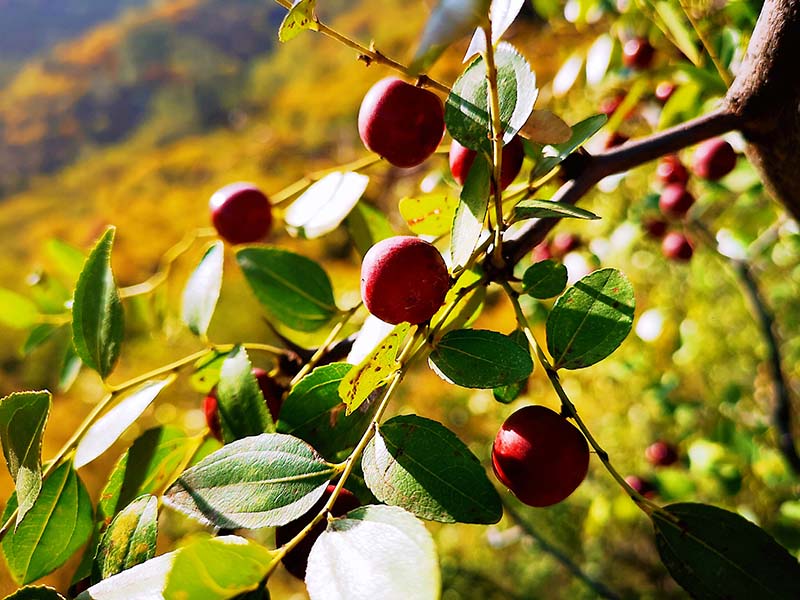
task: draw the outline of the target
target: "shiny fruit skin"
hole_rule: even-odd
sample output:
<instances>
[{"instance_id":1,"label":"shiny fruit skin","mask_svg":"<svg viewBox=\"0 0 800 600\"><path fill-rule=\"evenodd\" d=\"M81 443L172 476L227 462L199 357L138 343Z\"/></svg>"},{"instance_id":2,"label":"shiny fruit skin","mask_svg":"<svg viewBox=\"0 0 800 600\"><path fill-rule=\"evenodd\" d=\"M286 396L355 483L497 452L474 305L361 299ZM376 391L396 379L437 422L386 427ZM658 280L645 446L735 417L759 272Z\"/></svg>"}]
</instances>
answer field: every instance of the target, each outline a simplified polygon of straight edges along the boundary
<instances>
[{"instance_id":1,"label":"shiny fruit skin","mask_svg":"<svg viewBox=\"0 0 800 600\"><path fill-rule=\"evenodd\" d=\"M659 440L651 444L645 451L645 457L651 465L658 467L668 466L674 464L678 459L677 449L672 445L664 441Z\"/></svg>"},{"instance_id":2,"label":"shiny fruit skin","mask_svg":"<svg viewBox=\"0 0 800 600\"><path fill-rule=\"evenodd\" d=\"M211 213L211 221L219 236L232 245L256 242L266 237L270 231L272 223L272 214L270 201L264 193L253 184L245 182L237 182L225 186L216 191L211 197L209 204Z\"/></svg>"},{"instance_id":3,"label":"shiny fruit skin","mask_svg":"<svg viewBox=\"0 0 800 600\"><path fill-rule=\"evenodd\" d=\"M683 218L696 201L693 196L682 184L669 184L662 192L659 199L659 208L664 215L674 218Z\"/></svg>"},{"instance_id":4,"label":"shiny fruit skin","mask_svg":"<svg viewBox=\"0 0 800 600\"><path fill-rule=\"evenodd\" d=\"M437 148L444 134L444 107L438 96L428 90L415 86L390 76L378 82L367 92L362 102L358 117L358 130L363 143L370 150L378 154L395 166L406 168L417 166L427 159Z\"/></svg>"},{"instance_id":5,"label":"shiny fruit skin","mask_svg":"<svg viewBox=\"0 0 800 600\"><path fill-rule=\"evenodd\" d=\"M656 172L657 177L661 183L665 185L674 184L679 184L685 186L688 182L689 178L689 174L688 170L679 159L677 155L668 155L661 159L657 167Z\"/></svg>"},{"instance_id":6,"label":"shiny fruit skin","mask_svg":"<svg viewBox=\"0 0 800 600\"><path fill-rule=\"evenodd\" d=\"M524 147L520 138L516 135L510 142L503 147L502 154L500 183L501 191L506 189L514 180L520 172L524 158ZM450 147L449 160L450 170L456 182L463 186L477 153L473 150L465 147L454 139Z\"/></svg>"},{"instance_id":7,"label":"shiny fruit skin","mask_svg":"<svg viewBox=\"0 0 800 600\"><path fill-rule=\"evenodd\" d=\"M693 254L693 248L687 237L683 233L677 232L671 232L666 234L662 241L662 252L665 257L671 260L686 262L692 258Z\"/></svg>"},{"instance_id":8,"label":"shiny fruit skin","mask_svg":"<svg viewBox=\"0 0 800 600\"><path fill-rule=\"evenodd\" d=\"M721 138L714 138L704 142L698 146L693 156L692 165L693 172L700 177L708 180L715 181L720 179L732 171L736 164L737 157L733 148L728 142Z\"/></svg>"},{"instance_id":9,"label":"shiny fruit skin","mask_svg":"<svg viewBox=\"0 0 800 600\"><path fill-rule=\"evenodd\" d=\"M253 368L251 373L255 376L268 408L274 422L277 422L283 399L283 389L265 370L258 368ZM204 399L203 409L205 416L207 425L212 435L220 441L223 441L216 391L215 386Z\"/></svg>"},{"instance_id":10,"label":"shiny fruit skin","mask_svg":"<svg viewBox=\"0 0 800 600\"><path fill-rule=\"evenodd\" d=\"M283 557L282 562L287 571L301 580L305 578L308 559L311 550L318 537L325 531L326 524L324 520L319 523L304 537L302 541ZM277 547L283 546L308 525L329 499L335 487L333 484L329 484L320 500L306 513L297 519L285 525L276 528L275 536ZM340 517L362 505L355 495L343 488L332 506L331 513L334 517Z\"/></svg>"},{"instance_id":11,"label":"shiny fruit skin","mask_svg":"<svg viewBox=\"0 0 800 600\"><path fill-rule=\"evenodd\" d=\"M407 321L413 324L423 323L431 318L442 305L450 285L450 279L444 259L434 246L415 236L396 236L381 241L374 245L364 257L361 270L361 293L363 301L371 314L388 323L395 324Z\"/></svg>"},{"instance_id":12,"label":"shiny fruit skin","mask_svg":"<svg viewBox=\"0 0 800 600\"><path fill-rule=\"evenodd\" d=\"M630 69L643 70L650 68L655 54L654 48L646 38L637 37L629 40L623 45L623 64Z\"/></svg>"},{"instance_id":13,"label":"shiny fruit skin","mask_svg":"<svg viewBox=\"0 0 800 600\"><path fill-rule=\"evenodd\" d=\"M495 439L492 451L492 462L495 474L502 483L524 503L536 507L550 506L564 500L580 485L587 473L589 461L589 449L586 440L579 430L560 415L548 408L540 406L527 406L512 414L503 424Z\"/></svg>"}]
</instances>

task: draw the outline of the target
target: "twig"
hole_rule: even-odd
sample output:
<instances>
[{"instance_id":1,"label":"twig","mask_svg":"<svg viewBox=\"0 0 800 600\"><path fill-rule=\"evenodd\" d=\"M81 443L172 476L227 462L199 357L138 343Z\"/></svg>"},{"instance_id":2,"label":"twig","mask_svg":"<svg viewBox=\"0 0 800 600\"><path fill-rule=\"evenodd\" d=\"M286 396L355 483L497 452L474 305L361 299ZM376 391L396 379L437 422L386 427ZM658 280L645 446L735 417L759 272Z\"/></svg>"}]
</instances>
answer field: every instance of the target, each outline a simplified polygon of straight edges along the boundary
<instances>
[{"instance_id":1,"label":"twig","mask_svg":"<svg viewBox=\"0 0 800 600\"><path fill-rule=\"evenodd\" d=\"M621 597L610 590L601 582L594 579L584 572L579 565L572 561L567 554L551 544L533 528L527 520L523 518L505 497L501 497L502 504L505 512L526 535L534 540L541 549L559 562L575 577L586 584L598 597L605 598L609 600L620 600Z\"/></svg>"}]
</instances>

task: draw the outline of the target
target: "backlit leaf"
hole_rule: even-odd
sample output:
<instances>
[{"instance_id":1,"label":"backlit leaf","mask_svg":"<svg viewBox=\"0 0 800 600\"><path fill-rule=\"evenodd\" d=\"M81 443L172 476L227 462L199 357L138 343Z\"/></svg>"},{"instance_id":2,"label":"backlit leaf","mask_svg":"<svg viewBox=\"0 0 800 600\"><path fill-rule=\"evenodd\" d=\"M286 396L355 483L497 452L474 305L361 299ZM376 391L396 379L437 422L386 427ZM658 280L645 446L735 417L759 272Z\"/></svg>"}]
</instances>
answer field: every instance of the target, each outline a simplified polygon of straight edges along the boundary
<instances>
[{"instance_id":1,"label":"backlit leaf","mask_svg":"<svg viewBox=\"0 0 800 600\"><path fill-rule=\"evenodd\" d=\"M284 218L288 230L293 236L313 239L334 231L354 208L365 191L369 182L369 177L355 172L334 172L313 184L287 208Z\"/></svg>"},{"instance_id":2,"label":"backlit leaf","mask_svg":"<svg viewBox=\"0 0 800 600\"><path fill-rule=\"evenodd\" d=\"M460 200L452 223L451 244L451 264L453 269L465 266L478 243L484 227L484 223L490 200L489 198L491 175L490 162L481 154L477 154L470 169L461 192Z\"/></svg>"},{"instance_id":3,"label":"backlit leaf","mask_svg":"<svg viewBox=\"0 0 800 600\"><path fill-rule=\"evenodd\" d=\"M569 140L561 144L547 145L542 150L543 158L536 165L531 175L531 180L535 180L548 173L562 162L568 156L601 129L608 119L605 115L599 114L588 118L572 126L572 134Z\"/></svg>"},{"instance_id":4,"label":"backlit leaf","mask_svg":"<svg viewBox=\"0 0 800 600\"><path fill-rule=\"evenodd\" d=\"M314 15L316 0L296 0L294 4L282 21L278 31L278 38L280 42L285 42L295 38L304 30L317 30L318 28Z\"/></svg>"},{"instance_id":5,"label":"backlit leaf","mask_svg":"<svg viewBox=\"0 0 800 600\"><path fill-rule=\"evenodd\" d=\"M399 210L410 230L418 235L440 236L447 233L451 227L458 200L452 191L439 192L404 198L399 201Z\"/></svg>"},{"instance_id":6,"label":"backlit leaf","mask_svg":"<svg viewBox=\"0 0 800 600\"><path fill-rule=\"evenodd\" d=\"M96 582L105 579L154 557L156 552L158 501L155 496L142 496L123 509L112 521L100 541L94 561L92 581Z\"/></svg>"},{"instance_id":7,"label":"backlit leaf","mask_svg":"<svg viewBox=\"0 0 800 600\"><path fill-rule=\"evenodd\" d=\"M223 272L224 246L222 242L218 241L208 249L190 277L183 291L181 317L183 321L195 335L205 336L211 321L221 291Z\"/></svg>"}]
</instances>

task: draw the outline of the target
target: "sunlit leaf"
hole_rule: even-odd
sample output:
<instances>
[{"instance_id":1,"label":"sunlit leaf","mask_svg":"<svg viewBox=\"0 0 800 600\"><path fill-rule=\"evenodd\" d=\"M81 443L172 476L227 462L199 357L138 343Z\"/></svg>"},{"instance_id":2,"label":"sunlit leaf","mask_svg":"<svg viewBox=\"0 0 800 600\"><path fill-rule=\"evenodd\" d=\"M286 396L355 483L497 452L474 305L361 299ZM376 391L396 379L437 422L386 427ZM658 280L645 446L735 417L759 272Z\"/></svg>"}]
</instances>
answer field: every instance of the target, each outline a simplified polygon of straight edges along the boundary
<instances>
[{"instance_id":1,"label":"sunlit leaf","mask_svg":"<svg viewBox=\"0 0 800 600\"><path fill-rule=\"evenodd\" d=\"M26 329L36 324L39 316L39 311L35 303L26 297L6 289L0 287L0 324L15 329Z\"/></svg>"},{"instance_id":2,"label":"sunlit leaf","mask_svg":"<svg viewBox=\"0 0 800 600\"><path fill-rule=\"evenodd\" d=\"M580 219L595 220L601 218L590 211L569 204L546 200L531 199L524 200L515 205L512 214L512 222L533 218L575 218Z\"/></svg>"},{"instance_id":3,"label":"sunlit leaf","mask_svg":"<svg viewBox=\"0 0 800 600\"><path fill-rule=\"evenodd\" d=\"M411 231L418 235L426 235L437 236L445 234L450 230L458 203L458 199L452 191L447 191L402 198L399 203L399 211Z\"/></svg>"},{"instance_id":4,"label":"sunlit leaf","mask_svg":"<svg viewBox=\"0 0 800 600\"><path fill-rule=\"evenodd\" d=\"M566 266L551 260L545 260L535 263L526 270L523 276L523 292L535 298L542 299L552 298L562 293L567 283L568 275Z\"/></svg>"},{"instance_id":5,"label":"sunlit leaf","mask_svg":"<svg viewBox=\"0 0 800 600\"><path fill-rule=\"evenodd\" d=\"M528 379L526 378L517 382L497 387L492 390L494 399L500 402L506 404L513 402L526 388ZM511 339L530 355L530 346L526 334L520 329L518 329L507 336Z\"/></svg>"},{"instance_id":6,"label":"sunlit leaf","mask_svg":"<svg viewBox=\"0 0 800 600\"><path fill-rule=\"evenodd\" d=\"M534 180L548 173L558 165L587 140L600 130L607 120L605 115L599 114L588 118L572 126L572 134L569 141L559 144L545 146L542 150L543 158L536 165L531 175L531 179Z\"/></svg>"},{"instance_id":7,"label":"sunlit leaf","mask_svg":"<svg viewBox=\"0 0 800 600\"><path fill-rule=\"evenodd\" d=\"M319 30L314 15L316 0L296 0L294 4L282 21L278 31L278 38L280 42L285 42L295 38L304 30Z\"/></svg>"},{"instance_id":8,"label":"sunlit leaf","mask_svg":"<svg viewBox=\"0 0 800 600\"><path fill-rule=\"evenodd\" d=\"M524 3L524 0L492 0L489 13L492 31L492 45L496 44L514 21L519 13ZM473 35L468 49L462 62L466 62L476 54L484 53L486 49L486 37L483 28L478 28Z\"/></svg>"},{"instance_id":9,"label":"sunlit leaf","mask_svg":"<svg viewBox=\"0 0 800 600\"><path fill-rule=\"evenodd\" d=\"M218 408L223 439L226 443L249 436L275 431L275 426L256 378L252 372L252 366L245 349L240 347L226 356L222 364L217 391Z\"/></svg>"},{"instance_id":10,"label":"sunlit leaf","mask_svg":"<svg viewBox=\"0 0 800 600\"><path fill-rule=\"evenodd\" d=\"M183 321L195 335L205 336L211 321L221 291L223 272L224 246L222 242L218 241L208 249L190 277L183 291L181 317Z\"/></svg>"},{"instance_id":11,"label":"sunlit leaf","mask_svg":"<svg viewBox=\"0 0 800 600\"><path fill-rule=\"evenodd\" d=\"M559 117L550 111L544 110L533 110L528 119L519 131L519 135L534 142L541 144L557 144L566 142L571 139L572 132L571 128Z\"/></svg>"},{"instance_id":12,"label":"sunlit leaf","mask_svg":"<svg viewBox=\"0 0 800 600\"><path fill-rule=\"evenodd\" d=\"M394 236L395 233L386 215L380 210L368 203L363 201L356 204L354 210L350 212L346 220L347 228L354 245L359 254L363 257L373 245L382 240Z\"/></svg>"},{"instance_id":13,"label":"sunlit leaf","mask_svg":"<svg viewBox=\"0 0 800 600\"><path fill-rule=\"evenodd\" d=\"M92 581L96 582L105 579L154 557L156 552L158 501L155 496L142 496L124 508L112 521L100 541L94 561Z\"/></svg>"},{"instance_id":14,"label":"sunlit leaf","mask_svg":"<svg viewBox=\"0 0 800 600\"><path fill-rule=\"evenodd\" d=\"M694 65L701 65L702 59L698 47L700 42L693 28L677 6L671 2L663 1L654 2L655 9L663 24L669 34L669 38L673 41L678 48Z\"/></svg>"},{"instance_id":15,"label":"sunlit leaf","mask_svg":"<svg viewBox=\"0 0 800 600\"><path fill-rule=\"evenodd\" d=\"M354 208L365 191L369 182L369 177L355 172L334 172L313 184L287 208L284 218L288 231L294 236L313 239L334 231Z\"/></svg>"},{"instance_id":16,"label":"sunlit leaf","mask_svg":"<svg viewBox=\"0 0 800 600\"><path fill-rule=\"evenodd\" d=\"M484 223L489 204L489 197L491 177L491 171L490 162L481 154L477 154L470 169L461 192L460 200L452 223L451 244L450 248L452 269L465 266L477 245L484 227Z\"/></svg>"},{"instance_id":17,"label":"sunlit leaf","mask_svg":"<svg viewBox=\"0 0 800 600\"><path fill-rule=\"evenodd\" d=\"M603 80L609 67L614 47L614 39L606 33L598 36L592 44L587 54L586 67L586 77L588 85L599 85Z\"/></svg>"}]
</instances>

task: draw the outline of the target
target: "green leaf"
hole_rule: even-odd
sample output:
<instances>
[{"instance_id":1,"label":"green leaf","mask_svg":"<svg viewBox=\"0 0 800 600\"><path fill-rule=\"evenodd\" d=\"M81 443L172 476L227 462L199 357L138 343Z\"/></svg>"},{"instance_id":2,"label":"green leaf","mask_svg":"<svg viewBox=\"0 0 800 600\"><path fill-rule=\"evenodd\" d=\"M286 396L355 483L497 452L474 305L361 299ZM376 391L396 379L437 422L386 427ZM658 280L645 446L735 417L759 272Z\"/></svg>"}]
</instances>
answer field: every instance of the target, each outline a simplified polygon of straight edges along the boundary
<instances>
[{"instance_id":1,"label":"green leaf","mask_svg":"<svg viewBox=\"0 0 800 600\"><path fill-rule=\"evenodd\" d=\"M570 204L547 200L529 199L520 202L514 206L512 216L512 222L533 218L573 218L589 220L595 220L601 218L589 211Z\"/></svg>"},{"instance_id":2,"label":"green leaf","mask_svg":"<svg viewBox=\"0 0 800 600\"><path fill-rule=\"evenodd\" d=\"M676 581L695 598L714 599L786 598L800 598L800 565L796 559L763 530L739 515L713 506L694 503L680 503L665 507L666 515L657 510L652 515L657 547L663 562Z\"/></svg>"},{"instance_id":3,"label":"green leaf","mask_svg":"<svg viewBox=\"0 0 800 600\"><path fill-rule=\"evenodd\" d=\"M400 200L398 207L401 215L411 231L418 235L426 235L437 236L446 234L451 227L458 202L452 192L437 192L411 197L406 197Z\"/></svg>"},{"instance_id":4,"label":"green leaf","mask_svg":"<svg viewBox=\"0 0 800 600\"><path fill-rule=\"evenodd\" d=\"M481 56L471 63L453 85L445 105L445 122L448 132L461 144L473 150L490 151L489 133L491 129L489 117L489 93L484 60ZM507 144L525 124L532 111L538 93L535 76L525 58L510 44L501 41L496 48L495 58L501 122L503 134L503 143Z\"/></svg>"},{"instance_id":5,"label":"green leaf","mask_svg":"<svg viewBox=\"0 0 800 600\"><path fill-rule=\"evenodd\" d=\"M158 526L157 522L158 512L158 498L148 495L140 497L124 508L112 521L100 541L94 561L92 582L100 581L155 557Z\"/></svg>"},{"instance_id":6,"label":"green leaf","mask_svg":"<svg viewBox=\"0 0 800 600\"><path fill-rule=\"evenodd\" d=\"M284 221L290 234L296 237L311 239L320 237L335 230L354 208L365 191L369 182L369 177L355 172L343 172L337 171L327 175L312 185L285 210Z\"/></svg>"},{"instance_id":7,"label":"green leaf","mask_svg":"<svg viewBox=\"0 0 800 600\"><path fill-rule=\"evenodd\" d=\"M394 417L382 425L365 449L362 464L366 484L381 502L403 508L421 518L435 521L488 524L499 522L503 512L499 495L489 480L480 462L457 436L438 422L414 415Z\"/></svg>"},{"instance_id":8,"label":"green leaf","mask_svg":"<svg viewBox=\"0 0 800 600\"><path fill-rule=\"evenodd\" d=\"M349 415L359 407L369 397L371 393L387 381L398 368L396 360L399 348L410 328L409 323L405 322L396 325L380 344L357 365L350 370L342 379L338 388L338 392L346 407L346 414Z\"/></svg>"},{"instance_id":9,"label":"green leaf","mask_svg":"<svg viewBox=\"0 0 800 600\"><path fill-rule=\"evenodd\" d=\"M318 539L310 552L306 577L306 584L311 600L394 600L404 599L433 600L439 598L441 590L440 575L434 541L424 525L411 514L397 507L372 505L356 509L343 518L329 521L327 529Z\"/></svg>"},{"instance_id":10,"label":"green leaf","mask_svg":"<svg viewBox=\"0 0 800 600\"><path fill-rule=\"evenodd\" d=\"M324 457L332 459L341 451L354 446L359 440L377 407L376 403L362 404L360 409L349 415L345 415L345 405L340 398L338 389L341 381L353 367L346 363L334 363L316 368L293 387L283 404L277 426L279 432L295 436L314 444L315 449Z\"/></svg>"},{"instance_id":11,"label":"green leaf","mask_svg":"<svg viewBox=\"0 0 800 600\"><path fill-rule=\"evenodd\" d=\"M536 263L531 266L524 272L522 285L524 293L538 299L545 299L554 297L562 293L566 286L568 278L567 268L563 264L548 259Z\"/></svg>"},{"instance_id":12,"label":"green leaf","mask_svg":"<svg viewBox=\"0 0 800 600\"><path fill-rule=\"evenodd\" d=\"M88 257L78 280L73 302L73 341L78 355L83 362L95 370L105 379L112 371L117 361L124 332L123 323L123 311L117 288L110 265L110 258L115 230L112 226L106 231Z\"/></svg>"},{"instance_id":13,"label":"green leaf","mask_svg":"<svg viewBox=\"0 0 800 600\"><path fill-rule=\"evenodd\" d=\"M450 330L464 328L474 321L480 315L486 296L486 285L482 284L477 286L464 296L464 290L477 281L483 275L476 270L464 271L448 292L443 305L430 321L438 326L442 335ZM452 303L457 303L457 308L450 310ZM439 322L446 316L445 321L439 326Z\"/></svg>"},{"instance_id":14,"label":"green leaf","mask_svg":"<svg viewBox=\"0 0 800 600\"><path fill-rule=\"evenodd\" d=\"M517 382L528 377L534 368L530 354L509 337L495 331L468 329L462 329L449 332L439 341L430 356L430 361L447 379L460 386L471 388L493 388Z\"/></svg>"},{"instance_id":15,"label":"green leaf","mask_svg":"<svg viewBox=\"0 0 800 600\"><path fill-rule=\"evenodd\" d=\"M52 404L52 396L47 390L34 392L16 392L0 399L0 437L7 466L15 485L19 506L16 522L18 526L35 502L42 488L42 470L41 457L42 437Z\"/></svg>"},{"instance_id":16,"label":"green leaf","mask_svg":"<svg viewBox=\"0 0 800 600\"><path fill-rule=\"evenodd\" d=\"M655 2L655 9L662 22L664 27L668 30L671 39L684 55L695 65L701 65L702 59L697 45L701 43L696 34L694 29L688 22L678 8L670 2L664 1Z\"/></svg>"},{"instance_id":17,"label":"green leaf","mask_svg":"<svg viewBox=\"0 0 800 600\"><path fill-rule=\"evenodd\" d=\"M252 372L252 366L245 349L240 347L230 353L223 361L217 391L218 406L223 437L226 443L249 436L275 431L275 426L256 378Z\"/></svg>"},{"instance_id":18,"label":"green leaf","mask_svg":"<svg viewBox=\"0 0 800 600\"><path fill-rule=\"evenodd\" d=\"M556 302L546 322L547 345L556 368L577 369L593 365L611 354L622 342L631 330L633 320L635 303L632 285L624 275L616 269L606 268L591 273L574 284Z\"/></svg>"},{"instance_id":19,"label":"green leaf","mask_svg":"<svg viewBox=\"0 0 800 600\"><path fill-rule=\"evenodd\" d=\"M307 512L322 495L328 482L337 472L335 467L326 462L305 441L283 434L262 434L230 443L184 472L165 494L163 501L173 508L202 522L221 528L255 528L283 525Z\"/></svg>"},{"instance_id":20,"label":"green leaf","mask_svg":"<svg viewBox=\"0 0 800 600\"><path fill-rule=\"evenodd\" d=\"M493 389L493 397L499 402L506 404L513 402L525 389L527 385L527 378L517 382L497 387ZM530 346L526 334L520 328L509 334L509 337L530 355Z\"/></svg>"},{"instance_id":21,"label":"green leaf","mask_svg":"<svg viewBox=\"0 0 800 600\"><path fill-rule=\"evenodd\" d=\"M326 325L338 311L334 299L331 283L325 271L315 262L303 256L275 247L248 247L237 251L237 259L248 283L259 301L277 320L291 328L300 331L314 331Z\"/></svg>"},{"instance_id":22,"label":"green leaf","mask_svg":"<svg viewBox=\"0 0 800 600\"><path fill-rule=\"evenodd\" d=\"M463 267L468 261L472 253L477 245L483 229L489 202L491 174L491 167L489 162L483 154L477 154L462 189L459 203L452 223L451 244L451 263L453 269Z\"/></svg>"},{"instance_id":23,"label":"green leaf","mask_svg":"<svg viewBox=\"0 0 800 600\"><path fill-rule=\"evenodd\" d=\"M677 90L673 93L663 108L660 116L658 125L659 129L664 129L698 115L702 105L702 98L704 91L707 87L694 81L690 81L685 84L679 86ZM700 70L696 68L693 72L696 74Z\"/></svg>"},{"instance_id":24,"label":"green leaf","mask_svg":"<svg viewBox=\"0 0 800 600\"><path fill-rule=\"evenodd\" d=\"M10 531L2 541L2 549L11 575L18 584L27 584L53 571L65 563L88 539L92 526L92 505L88 494L69 461L60 466L45 480L38 498L24 519L14 531ZM17 507L17 497L15 493L9 500L2 517L4 523Z\"/></svg>"},{"instance_id":25,"label":"green leaf","mask_svg":"<svg viewBox=\"0 0 800 600\"><path fill-rule=\"evenodd\" d=\"M211 321L221 291L223 271L224 247L222 241L217 241L206 252L190 277L183 291L181 317L183 321L195 335L205 336Z\"/></svg>"},{"instance_id":26,"label":"green leaf","mask_svg":"<svg viewBox=\"0 0 800 600\"><path fill-rule=\"evenodd\" d=\"M230 352L221 352L216 349L212 349L204 356L194 363L194 371L189 379L189 383L194 390L207 395L218 383L223 362Z\"/></svg>"},{"instance_id":27,"label":"green leaf","mask_svg":"<svg viewBox=\"0 0 800 600\"><path fill-rule=\"evenodd\" d=\"M163 596L165 600L225 600L259 587L261 580L265 578L276 562L276 553L254 542L240 538L227 539L221 538L208 538L193 543L183 548L178 552L168 576Z\"/></svg>"},{"instance_id":28,"label":"green leaf","mask_svg":"<svg viewBox=\"0 0 800 600\"><path fill-rule=\"evenodd\" d=\"M114 444L129 426L133 424L150 405L161 392L165 388L176 379L176 375L172 374L162 380L145 382L125 397L92 425L81 440L75 454L75 468L80 468L93 461Z\"/></svg>"},{"instance_id":29,"label":"green leaf","mask_svg":"<svg viewBox=\"0 0 800 600\"><path fill-rule=\"evenodd\" d=\"M53 588L45 586L26 586L5 597L4 600L65 600L63 596L61 595Z\"/></svg>"},{"instance_id":30,"label":"green leaf","mask_svg":"<svg viewBox=\"0 0 800 600\"><path fill-rule=\"evenodd\" d=\"M588 118L572 126L572 134L569 140L561 144L547 145L542 148L543 158L537 162L530 177L533 181L550 172L586 141L599 131L608 120L606 115L600 114Z\"/></svg>"},{"instance_id":31,"label":"green leaf","mask_svg":"<svg viewBox=\"0 0 800 600\"><path fill-rule=\"evenodd\" d=\"M166 487L176 479L197 448L197 441L187 437L180 429L173 427L159 427L145 431L118 460L100 496L98 504L98 519L109 523L114 515L123 507L131 503L135 498L145 494L160 495Z\"/></svg>"},{"instance_id":32,"label":"green leaf","mask_svg":"<svg viewBox=\"0 0 800 600\"><path fill-rule=\"evenodd\" d=\"M318 31L318 26L314 14L316 0L296 0L294 4L282 21L278 31L278 38L280 42L285 42L295 38L304 30L311 30Z\"/></svg>"},{"instance_id":33,"label":"green leaf","mask_svg":"<svg viewBox=\"0 0 800 600\"><path fill-rule=\"evenodd\" d=\"M73 344L68 344L65 350L59 372L57 390L60 392L65 392L69 390L77 377L83 364L80 358L75 351Z\"/></svg>"},{"instance_id":34,"label":"green leaf","mask_svg":"<svg viewBox=\"0 0 800 600\"><path fill-rule=\"evenodd\" d=\"M35 325L29 333L21 349L23 355L27 356L45 343L59 330L59 326L44 323L44 324Z\"/></svg>"},{"instance_id":35,"label":"green leaf","mask_svg":"<svg viewBox=\"0 0 800 600\"><path fill-rule=\"evenodd\" d=\"M79 249L61 240L52 238L48 240L44 245L44 249L54 268L58 270L65 279L68 286L73 287L77 281L83 268L86 258L85 254Z\"/></svg>"},{"instance_id":36,"label":"green leaf","mask_svg":"<svg viewBox=\"0 0 800 600\"><path fill-rule=\"evenodd\" d=\"M366 202L362 201L357 204L346 220L346 224L351 240L362 258L370 248L379 241L396 235L386 215L379 209Z\"/></svg>"},{"instance_id":37,"label":"green leaf","mask_svg":"<svg viewBox=\"0 0 800 600\"><path fill-rule=\"evenodd\" d=\"M0 287L0 324L15 329L26 329L35 325L39 317L39 311L35 303L26 297L6 289Z\"/></svg>"}]
</instances>

